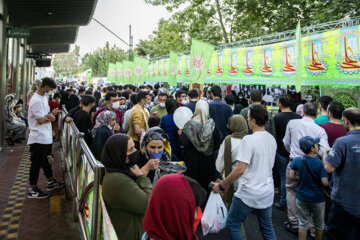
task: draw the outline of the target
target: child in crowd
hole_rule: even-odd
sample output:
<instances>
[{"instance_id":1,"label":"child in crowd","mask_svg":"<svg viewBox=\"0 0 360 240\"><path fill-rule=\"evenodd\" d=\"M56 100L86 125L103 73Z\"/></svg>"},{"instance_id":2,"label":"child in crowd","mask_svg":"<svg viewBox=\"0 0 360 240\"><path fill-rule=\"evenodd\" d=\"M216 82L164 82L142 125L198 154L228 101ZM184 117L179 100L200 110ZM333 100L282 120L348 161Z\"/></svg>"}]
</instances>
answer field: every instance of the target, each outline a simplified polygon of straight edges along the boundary
<instances>
[{"instance_id":1,"label":"child in crowd","mask_svg":"<svg viewBox=\"0 0 360 240\"><path fill-rule=\"evenodd\" d=\"M298 179L297 194L296 204L298 212L299 232L298 230L299 240L307 240L307 231L309 228L310 219L312 215L316 232L316 239L323 239L323 234L325 226L324 218L325 212L325 197L321 187L328 186L328 175L321 160L315 158L319 150L319 145L320 139L307 136L299 140L300 149L306 154L302 157L298 157L293 160L290 165L290 171L289 178L294 180Z\"/></svg>"}]
</instances>

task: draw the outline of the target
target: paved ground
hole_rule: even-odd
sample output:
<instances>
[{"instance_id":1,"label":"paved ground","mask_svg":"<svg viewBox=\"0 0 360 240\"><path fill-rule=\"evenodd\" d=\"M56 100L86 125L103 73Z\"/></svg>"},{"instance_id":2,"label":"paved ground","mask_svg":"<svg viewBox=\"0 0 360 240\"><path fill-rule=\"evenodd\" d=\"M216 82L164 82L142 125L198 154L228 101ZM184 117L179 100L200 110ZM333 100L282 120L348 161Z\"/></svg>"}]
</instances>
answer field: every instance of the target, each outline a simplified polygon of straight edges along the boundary
<instances>
[{"instance_id":1,"label":"paved ground","mask_svg":"<svg viewBox=\"0 0 360 240\"><path fill-rule=\"evenodd\" d=\"M26 199L28 184L28 176L30 164L30 157L29 148L23 144L8 148L0 154L0 240L11 239L27 239L31 240L66 239L80 239L80 233L78 229L78 225L71 220L71 201L65 200L64 190L58 190L51 193L51 198L39 200L35 199ZM54 163L53 167L54 173L54 177L59 181L63 181L57 142L53 145ZM41 170L38 184L40 189L45 190L47 181Z\"/></svg>"}]
</instances>

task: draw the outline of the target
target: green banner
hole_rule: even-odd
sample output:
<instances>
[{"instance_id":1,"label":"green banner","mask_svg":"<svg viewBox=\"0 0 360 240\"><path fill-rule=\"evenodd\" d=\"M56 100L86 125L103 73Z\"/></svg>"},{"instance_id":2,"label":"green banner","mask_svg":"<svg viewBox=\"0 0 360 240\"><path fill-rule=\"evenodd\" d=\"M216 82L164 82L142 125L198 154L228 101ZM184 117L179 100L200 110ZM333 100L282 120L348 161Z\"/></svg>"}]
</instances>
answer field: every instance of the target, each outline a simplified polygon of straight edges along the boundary
<instances>
[{"instance_id":1,"label":"green banner","mask_svg":"<svg viewBox=\"0 0 360 240\"><path fill-rule=\"evenodd\" d=\"M299 60L302 59L302 44L301 33L301 29L300 20L299 20L297 25L296 32L296 45L297 51L298 67L296 72L295 85L296 91L299 92L301 91L301 84L303 68L302 67L302 61Z\"/></svg>"},{"instance_id":2,"label":"green banner","mask_svg":"<svg viewBox=\"0 0 360 240\"><path fill-rule=\"evenodd\" d=\"M261 46L233 48L226 48L221 50L213 51L208 67L205 79L205 83L224 83L247 84L276 85L295 85L297 69L301 69L300 75L301 85L317 85L323 86L327 85L338 86L360 86L360 31L359 26L353 26L310 35L305 37L301 37L301 45L297 46L295 38L294 40ZM188 82L190 79L190 55L179 56L177 68L178 73L177 78L177 82ZM161 73L161 60L152 61L149 67L153 74L144 81L155 82L165 82L168 78Z\"/></svg>"},{"instance_id":3,"label":"green banner","mask_svg":"<svg viewBox=\"0 0 360 240\"><path fill-rule=\"evenodd\" d=\"M116 64L112 63L109 63L107 77L107 81L109 82L113 82L113 83L115 82L115 78Z\"/></svg>"},{"instance_id":4,"label":"green banner","mask_svg":"<svg viewBox=\"0 0 360 240\"><path fill-rule=\"evenodd\" d=\"M190 75L190 82L192 82L201 84L205 82L205 78L207 74L207 70L208 66L209 66L213 51L215 46L192 38L191 53Z\"/></svg>"},{"instance_id":5,"label":"green banner","mask_svg":"<svg viewBox=\"0 0 360 240\"><path fill-rule=\"evenodd\" d=\"M170 51L170 57L168 67L168 81L169 85L173 86L177 86L176 77L177 79L178 72L177 68L178 64L178 55L174 51Z\"/></svg>"},{"instance_id":6,"label":"green banner","mask_svg":"<svg viewBox=\"0 0 360 240\"><path fill-rule=\"evenodd\" d=\"M115 78L115 82L117 83L121 83L122 81L123 74L121 73L123 73L122 64L121 62L116 62L116 67Z\"/></svg>"},{"instance_id":7,"label":"green banner","mask_svg":"<svg viewBox=\"0 0 360 240\"><path fill-rule=\"evenodd\" d=\"M133 62L127 61L124 60L123 63L123 83L126 84L130 84L134 83L132 82L133 64L134 66Z\"/></svg>"},{"instance_id":8,"label":"green banner","mask_svg":"<svg viewBox=\"0 0 360 240\"><path fill-rule=\"evenodd\" d=\"M142 84L144 83L144 79L146 76L147 71L149 62L149 60L145 58L137 56L135 56L134 59L134 66L133 79L133 83L136 84Z\"/></svg>"}]
</instances>

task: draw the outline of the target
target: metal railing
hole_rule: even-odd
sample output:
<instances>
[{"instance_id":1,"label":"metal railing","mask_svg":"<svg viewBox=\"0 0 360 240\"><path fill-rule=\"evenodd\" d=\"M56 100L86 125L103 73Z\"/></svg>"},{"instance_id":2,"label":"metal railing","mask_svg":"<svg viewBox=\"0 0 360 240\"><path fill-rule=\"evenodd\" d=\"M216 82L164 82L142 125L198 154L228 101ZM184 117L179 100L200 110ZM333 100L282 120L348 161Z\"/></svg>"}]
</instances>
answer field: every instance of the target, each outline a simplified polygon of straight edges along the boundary
<instances>
[{"instance_id":1,"label":"metal railing","mask_svg":"<svg viewBox=\"0 0 360 240\"><path fill-rule=\"evenodd\" d=\"M84 139L84 133L79 132L76 126L73 122L68 123L64 121L67 114L65 107L64 108L59 120L61 135L61 147L64 164L64 172L69 181L67 188L73 200L73 219L79 221L83 239L89 240L102 239L111 232L113 237L115 232L113 228L101 196L101 189L100 184L101 178L101 174L104 170L104 166L100 162L96 160Z\"/></svg>"}]
</instances>

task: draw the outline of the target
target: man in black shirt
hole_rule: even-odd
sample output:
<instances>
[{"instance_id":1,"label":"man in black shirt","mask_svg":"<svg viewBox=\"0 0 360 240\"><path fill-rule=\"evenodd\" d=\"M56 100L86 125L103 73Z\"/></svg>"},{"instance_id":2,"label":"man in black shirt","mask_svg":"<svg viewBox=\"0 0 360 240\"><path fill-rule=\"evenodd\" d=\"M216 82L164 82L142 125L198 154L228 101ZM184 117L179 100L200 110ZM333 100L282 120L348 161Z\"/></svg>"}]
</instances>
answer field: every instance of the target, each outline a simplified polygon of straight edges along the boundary
<instances>
[{"instance_id":1,"label":"man in black shirt","mask_svg":"<svg viewBox=\"0 0 360 240\"><path fill-rule=\"evenodd\" d=\"M279 173L281 182L281 197L280 202L275 202L274 206L281 209L285 209L286 205L286 190L285 186L286 180L286 169L289 162L289 154L286 150L284 146L283 139L285 135L287 125L290 120L303 118L301 116L291 110L291 108L294 103L293 99L289 94L285 94L280 96L278 102L279 108L281 112L277 114L274 118L276 134L277 147L277 151L275 161L275 165Z\"/></svg>"},{"instance_id":2,"label":"man in black shirt","mask_svg":"<svg viewBox=\"0 0 360 240\"><path fill-rule=\"evenodd\" d=\"M82 101L81 101L83 106L80 110L75 113L74 118L74 122L79 131L84 133L85 134L84 138L86 142L90 149L92 148L92 132L91 134L92 129L92 125L90 113L92 109L95 105L95 99L92 95L86 95L82 97Z\"/></svg>"}]
</instances>

